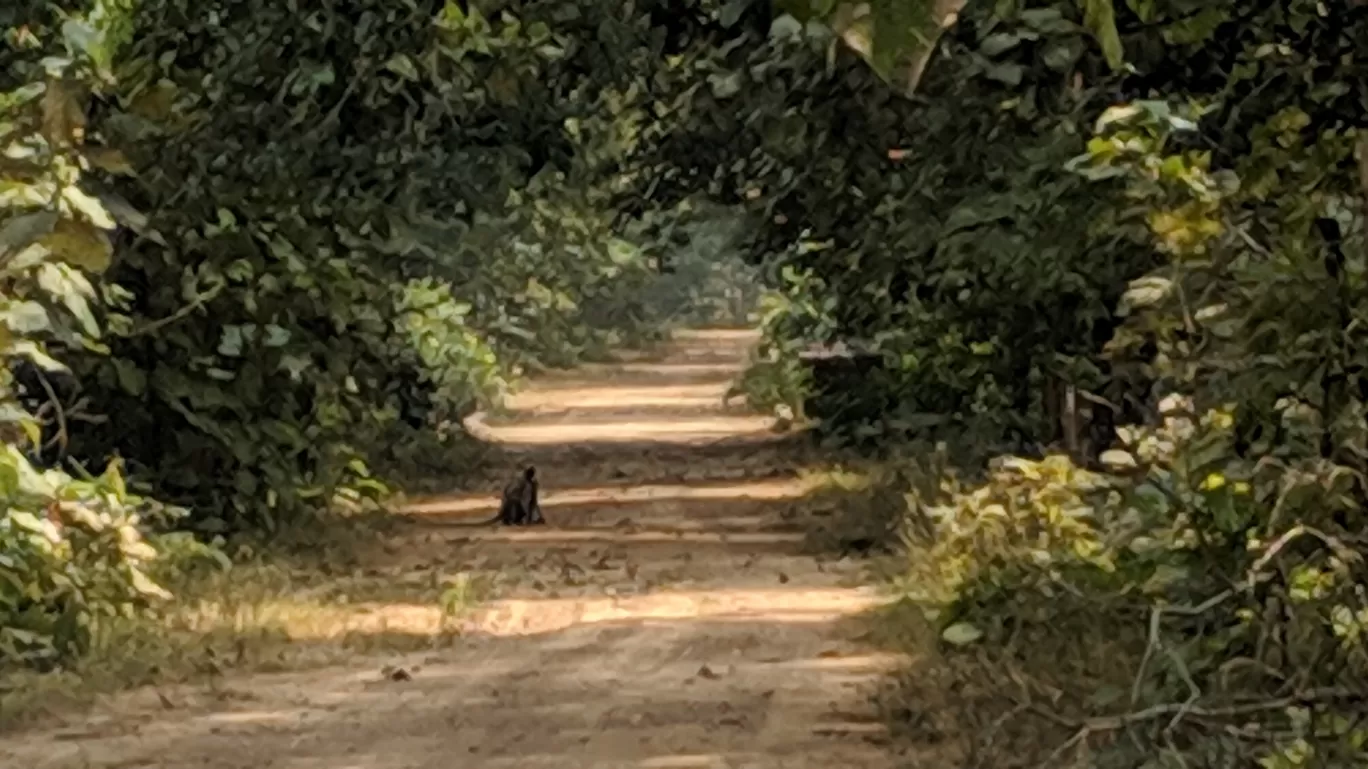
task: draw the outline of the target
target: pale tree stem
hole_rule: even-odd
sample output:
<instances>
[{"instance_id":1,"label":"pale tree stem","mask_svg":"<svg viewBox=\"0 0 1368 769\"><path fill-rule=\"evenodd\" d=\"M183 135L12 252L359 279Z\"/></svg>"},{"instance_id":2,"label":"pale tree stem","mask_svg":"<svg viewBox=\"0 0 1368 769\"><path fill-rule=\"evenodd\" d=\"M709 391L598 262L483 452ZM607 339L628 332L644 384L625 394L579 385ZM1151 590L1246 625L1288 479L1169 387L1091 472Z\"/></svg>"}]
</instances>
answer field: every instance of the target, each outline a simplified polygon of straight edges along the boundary
<instances>
[{"instance_id":1,"label":"pale tree stem","mask_svg":"<svg viewBox=\"0 0 1368 769\"><path fill-rule=\"evenodd\" d=\"M935 22L935 27L928 45L918 53L909 66L904 95L909 97L913 95L937 46L942 34L957 22L959 14L967 0L934 0L931 19Z\"/></svg>"}]
</instances>

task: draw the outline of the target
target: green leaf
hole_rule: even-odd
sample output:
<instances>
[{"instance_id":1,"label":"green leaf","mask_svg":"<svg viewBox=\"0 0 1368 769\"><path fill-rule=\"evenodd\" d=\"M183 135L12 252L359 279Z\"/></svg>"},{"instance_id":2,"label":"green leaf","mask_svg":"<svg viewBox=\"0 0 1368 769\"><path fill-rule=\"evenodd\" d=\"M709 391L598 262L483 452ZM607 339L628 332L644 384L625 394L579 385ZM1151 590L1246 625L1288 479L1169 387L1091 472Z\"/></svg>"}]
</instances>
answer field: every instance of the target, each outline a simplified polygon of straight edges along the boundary
<instances>
[{"instance_id":1,"label":"green leaf","mask_svg":"<svg viewBox=\"0 0 1368 769\"><path fill-rule=\"evenodd\" d=\"M96 28L81 18L71 18L64 22L61 28L62 36L72 54L83 54L92 62L102 68L107 67L109 60L109 53L105 44L105 36Z\"/></svg>"},{"instance_id":2,"label":"green leaf","mask_svg":"<svg viewBox=\"0 0 1368 769\"><path fill-rule=\"evenodd\" d=\"M730 28L735 25L742 15L756 0L726 0L720 12L719 20L723 28Z\"/></svg>"},{"instance_id":3,"label":"green leaf","mask_svg":"<svg viewBox=\"0 0 1368 769\"><path fill-rule=\"evenodd\" d=\"M1112 70L1118 70L1124 65L1124 52L1116 25L1113 0L1082 0L1086 25L1101 47L1105 59Z\"/></svg>"},{"instance_id":4,"label":"green leaf","mask_svg":"<svg viewBox=\"0 0 1368 769\"><path fill-rule=\"evenodd\" d=\"M118 225L100 201L74 186L70 186L63 189L62 196L72 209L80 213L92 224L104 230L114 230Z\"/></svg>"},{"instance_id":5,"label":"green leaf","mask_svg":"<svg viewBox=\"0 0 1368 769\"><path fill-rule=\"evenodd\" d=\"M147 381L146 374L134 363L122 358L113 357L109 359L114 369L119 387L128 394L137 397L142 395L146 391Z\"/></svg>"},{"instance_id":6,"label":"green leaf","mask_svg":"<svg viewBox=\"0 0 1368 769\"><path fill-rule=\"evenodd\" d=\"M109 266L113 253L113 247L107 235L93 224L66 219L58 223L52 232L42 238L40 242L58 259L94 273L102 272Z\"/></svg>"},{"instance_id":7,"label":"green leaf","mask_svg":"<svg viewBox=\"0 0 1368 769\"><path fill-rule=\"evenodd\" d=\"M1135 104L1125 104L1108 107L1097 119L1094 124L1094 133L1099 134L1105 133L1110 126L1116 123L1127 123L1145 111ZM1098 154L1098 150L1104 146L1110 146L1110 142L1105 137L1097 136L1089 141L1090 149L1094 154Z\"/></svg>"},{"instance_id":8,"label":"green leaf","mask_svg":"<svg viewBox=\"0 0 1368 769\"><path fill-rule=\"evenodd\" d=\"M1140 588L1147 594L1156 594L1161 593L1171 586L1180 584L1190 579L1190 571L1186 567L1162 563L1155 568L1151 576Z\"/></svg>"},{"instance_id":9,"label":"green leaf","mask_svg":"<svg viewBox=\"0 0 1368 769\"><path fill-rule=\"evenodd\" d=\"M136 176L135 171L128 159L123 153L116 149L105 147L93 147L85 149L84 158L94 167L112 174L127 176Z\"/></svg>"},{"instance_id":10,"label":"green leaf","mask_svg":"<svg viewBox=\"0 0 1368 769\"><path fill-rule=\"evenodd\" d=\"M54 75L48 80L42 103L42 119L41 134L51 147L69 147L78 142L78 137L85 127L85 116L74 86L70 84L59 75Z\"/></svg>"},{"instance_id":11,"label":"green leaf","mask_svg":"<svg viewBox=\"0 0 1368 769\"><path fill-rule=\"evenodd\" d=\"M81 325L85 333L91 337L98 337L99 327L90 309L87 297L93 295L93 289L84 277L62 264L47 263L41 266L38 276L39 285L53 297L61 300Z\"/></svg>"},{"instance_id":12,"label":"green leaf","mask_svg":"<svg viewBox=\"0 0 1368 769\"><path fill-rule=\"evenodd\" d=\"M1102 453L1099 458L1102 463L1115 470L1131 469L1137 467L1137 463L1135 459L1129 452L1119 449L1111 449Z\"/></svg>"},{"instance_id":13,"label":"green leaf","mask_svg":"<svg viewBox=\"0 0 1368 769\"><path fill-rule=\"evenodd\" d=\"M220 355L231 357L237 357L242 354L244 339L242 326L228 325L223 328L217 351Z\"/></svg>"},{"instance_id":14,"label":"green leaf","mask_svg":"<svg viewBox=\"0 0 1368 769\"><path fill-rule=\"evenodd\" d=\"M41 440L41 426L30 413L13 402L6 402L0 401L0 423L18 425L24 432L29 441L34 444Z\"/></svg>"},{"instance_id":15,"label":"green leaf","mask_svg":"<svg viewBox=\"0 0 1368 769\"><path fill-rule=\"evenodd\" d=\"M988 78L1011 86L1015 86L1021 83L1025 73L1024 67L1014 63L1004 63L989 66L985 73Z\"/></svg>"},{"instance_id":16,"label":"green leaf","mask_svg":"<svg viewBox=\"0 0 1368 769\"><path fill-rule=\"evenodd\" d=\"M172 598L172 594L153 581L140 569L136 567L130 567L129 574L131 581L131 585L136 592L144 596L168 600Z\"/></svg>"},{"instance_id":17,"label":"green leaf","mask_svg":"<svg viewBox=\"0 0 1368 769\"><path fill-rule=\"evenodd\" d=\"M988 57L995 57L1018 46L1022 40L1020 35L1009 33L998 33L989 36L980 44L979 52Z\"/></svg>"},{"instance_id":18,"label":"green leaf","mask_svg":"<svg viewBox=\"0 0 1368 769\"><path fill-rule=\"evenodd\" d=\"M118 224L127 227L140 234L146 234L150 240L159 244L166 245L161 235L155 231L147 230L149 221L147 216L135 208L124 198L114 193L104 192L97 197L99 201Z\"/></svg>"},{"instance_id":19,"label":"green leaf","mask_svg":"<svg viewBox=\"0 0 1368 769\"><path fill-rule=\"evenodd\" d=\"M50 357L40 345L31 340L21 340L12 345L10 353L18 357L25 357L48 372L64 372L68 370L64 364Z\"/></svg>"},{"instance_id":20,"label":"green leaf","mask_svg":"<svg viewBox=\"0 0 1368 769\"><path fill-rule=\"evenodd\" d=\"M1078 46L1067 40L1056 40L1047 45L1041 55L1043 63L1052 70L1058 72L1065 72L1071 69L1082 53Z\"/></svg>"},{"instance_id":21,"label":"green leaf","mask_svg":"<svg viewBox=\"0 0 1368 769\"><path fill-rule=\"evenodd\" d=\"M44 500L49 500L55 496L56 490L41 471L36 469L13 445L6 446L6 454L11 466L16 472L16 490L20 494ZM40 521L38 531L45 530Z\"/></svg>"},{"instance_id":22,"label":"green leaf","mask_svg":"<svg viewBox=\"0 0 1368 769\"><path fill-rule=\"evenodd\" d=\"M34 533L43 533L43 528L41 519L29 512L22 510L15 510L11 509L8 513L8 520L21 529Z\"/></svg>"},{"instance_id":23,"label":"green leaf","mask_svg":"<svg viewBox=\"0 0 1368 769\"><path fill-rule=\"evenodd\" d=\"M275 324L267 324L265 327L265 335L263 340L264 346L274 348L281 347L287 344L290 338L290 333L287 329Z\"/></svg>"},{"instance_id":24,"label":"green leaf","mask_svg":"<svg viewBox=\"0 0 1368 769\"><path fill-rule=\"evenodd\" d=\"M41 211L12 217L6 221L0 229L0 259L11 252L26 247L51 231L61 218L55 212Z\"/></svg>"},{"instance_id":25,"label":"green leaf","mask_svg":"<svg viewBox=\"0 0 1368 769\"><path fill-rule=\"evenodd\" d=\"M967 646L981 639L983 635L982 631L972 624L965 622L960 622L947 627L941 634L942 639L955 646Z\"/></svg>"},{"instance_id":26,"label":"green leaf","mask_svg":"<svg viewBox=\"0 0 1368 769\"><path fill-rule=\"evenodd\" d=\"M419 72L411 59L406 55L399 53L390 58L385 64L384 68L410 81L418 81L420 78Z\"/></svg>"},{"instance_id":27,"label":"green leaf","mask_svg":"<svg viewBox=\"0 0 1368 769\"><path fill-rule=\"evenodd\" d=\"M1049 34L1061 34L1077 31L1077 27L1071 22L1064 18L1062 14L1057 8L1032 8L1021 11L1019 17L1022 22L1037 32Z\"/></svg>"},{"instance_id":28,"label":"green leaf","mask_svg":"<svg viewBox=\"0 0 1368 769\"><path fill-rule=\"evenodd\" d=\"M713 95L719 99L727 99L737 94L741 89L741 76L737 73L729 73L722 75L711 75L708 79Z\"/></svg>"},{"instance_id":29,"label":"green leaf","mask_svg":"<svg viewBox=\"0 0 1368 769\"><path fill-rule=\"evenodd\" d=\"M1147 276L1135 280L1131 282L1118 307L1118 315L1127 315L1135 310L1154 305L1162 301L1172 292L1174 285L1171 280L1157 276Z\"/></svg>"},{"instance_id":30,"label":"green leaf","mask_svg":"<svg viewBox=\"0 0 1368 769\"><path fill-rule=\"evenodd\" d=\"M40 303L29 301L18 301L5 306L0 311L0 319L12 330L21 334L32 334L47 330L51 324L46 310Z\"/></svg>"}]
</instances>

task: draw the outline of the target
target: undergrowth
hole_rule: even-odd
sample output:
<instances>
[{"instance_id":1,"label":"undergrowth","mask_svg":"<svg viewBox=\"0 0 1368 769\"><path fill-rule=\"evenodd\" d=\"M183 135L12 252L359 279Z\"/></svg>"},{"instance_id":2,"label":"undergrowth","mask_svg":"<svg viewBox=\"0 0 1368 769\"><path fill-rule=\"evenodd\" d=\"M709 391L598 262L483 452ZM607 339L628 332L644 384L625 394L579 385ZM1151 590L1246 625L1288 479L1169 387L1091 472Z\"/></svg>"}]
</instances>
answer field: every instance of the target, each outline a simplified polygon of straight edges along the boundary
<instances>
[{"instance_id":1,"label":"undergrowth","mask_svg":"<svg viewBox=\"0 0 1368 769\"><path fill-rule=\"evenodd\" d=\"M140 686L164 687L181 684L213 689L224 675L234 672L270 672L322 666L359 655L380 655L440 648L459 636L464 614L489 596L489 579L454 569L389 566L391 552L400 546L392 519L362 516L307 531L287 531L272 541L236 540L208 557L204 551L183 555L169 552L152 575L174 597L137 612L106 618L96 625L84 653L47 670L11 665L0 669L0 731L24 727L48 717L88 706L101 696Z\"/></svg>"}]
</instances>

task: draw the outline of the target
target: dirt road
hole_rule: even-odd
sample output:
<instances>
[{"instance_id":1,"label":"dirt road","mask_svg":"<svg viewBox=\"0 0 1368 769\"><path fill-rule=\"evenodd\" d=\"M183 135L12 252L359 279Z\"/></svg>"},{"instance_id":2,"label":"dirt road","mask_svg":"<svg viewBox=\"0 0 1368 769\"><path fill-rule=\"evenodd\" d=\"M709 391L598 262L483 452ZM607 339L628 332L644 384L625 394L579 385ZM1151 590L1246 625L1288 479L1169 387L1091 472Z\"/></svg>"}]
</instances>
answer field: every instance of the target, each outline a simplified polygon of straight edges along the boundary
<instances>
[{"instance_id":1,"label":"dirt road","mask_svg":"<svg viewBox=\"0 0 1368 769\"><path fill-rule=\"evenodd\" d=\"M443 769L459 767L785 767L818 769L893 765L865 701L866 688L897 660L861 647L856 616L879 601L876 591L860 585L859 564L819 561L802 554L793 509L804 492L802 452L775 438L766 419L724 409L720 400L753 338L737 331L680 334L661 359L640 358L546 377L512 400L513 413L503 420L477 420L474 429L507 448L509 466L533 461L543 477L548 527L510 530L457 528L434 524L488 515L494 504L489 494L422 500L407 511L426 520L395 540L384 568L458 571L493 580L493 598L468 619L460 636L418 654L357 655L342 665L303 672L228 676L211 688L132 692L63 727L0 738L0 765L28 769L183 767L274 769ZM376 605L370 615L385 632L435 633L441 617L432 605Z\"/></svg>"}]
</instances>

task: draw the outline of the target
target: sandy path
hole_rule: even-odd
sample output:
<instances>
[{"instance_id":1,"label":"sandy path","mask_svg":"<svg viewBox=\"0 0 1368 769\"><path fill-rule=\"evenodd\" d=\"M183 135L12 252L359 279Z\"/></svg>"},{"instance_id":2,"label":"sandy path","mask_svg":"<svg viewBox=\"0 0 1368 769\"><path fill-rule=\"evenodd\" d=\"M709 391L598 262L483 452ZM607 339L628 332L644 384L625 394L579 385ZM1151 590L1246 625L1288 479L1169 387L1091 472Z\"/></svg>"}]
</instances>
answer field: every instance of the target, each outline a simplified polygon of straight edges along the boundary
<instances>
[{"instance_id":1,"label":"sandy path","mask_svg":"<svg viewBox=\"0 0 1368 769\"><path fill-rule=\"evenodd\" d=\"M477 612L460 638L423 654L356 657L345 665L304 672L230 676L215 686L129 693L67 726L0 739L0 766L33 769L89 767L207 767L211 769L401 769L464 767L885 767L892 763L865 701L866 688L898 660L861 647L857 616L880 599L859 583L858 564L818 561L801 553L792 507L805 490L796 473L802 453L775 440L765 419L724 410L720 400L752 337L735 331L680 334L662 360L631 360L548 377L514 399L509 419L480 421L475 428L508 448L509 463L535 462L542 473L549 527L523 530L459 529L439 525L443 519L486 516L494 503L488 496L423 499L408 511L427 520L395 541L383 569L443 569L498 576L493 600ZM434 606L378 605L374 615L386 632L431 633L438 621ZM394 680L384 672L397 667L407 673Z\"/></svg>"}]
</instances>

